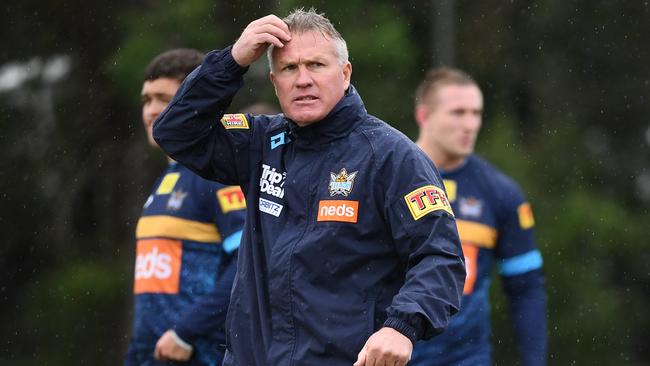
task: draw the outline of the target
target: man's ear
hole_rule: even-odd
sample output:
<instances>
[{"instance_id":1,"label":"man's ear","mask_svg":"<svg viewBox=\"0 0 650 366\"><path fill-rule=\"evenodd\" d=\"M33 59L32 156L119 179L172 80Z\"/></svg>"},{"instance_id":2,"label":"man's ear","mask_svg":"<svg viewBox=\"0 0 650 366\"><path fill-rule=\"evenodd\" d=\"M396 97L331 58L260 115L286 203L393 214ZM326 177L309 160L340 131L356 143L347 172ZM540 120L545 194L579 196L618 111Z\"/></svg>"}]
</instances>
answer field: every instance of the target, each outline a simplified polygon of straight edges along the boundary
<instances>
[{"instance_id":1,"label":"man's ear","mask_svg":"<svg viewBox=\"0 0 650 366\"><path fill-rule=\"evenodd\" d=\"M348 61L344 66L343 64L344 84L344 90L346 90L349 88L351 79L352 70L352 66L350 62Z\"/></svg>"},{"instance_id":2,"label":"man's ear","mask_svg":"<svg viewBox=\"0 0 650 366\"><path fill-rule=\"evenodd\" d=\"M274 88L274 90L277 97L277 89L275 81L275 77L272 71L269 74L270 80Z\"/></svg>"},{"instance_id":3,"label":"man's ear","mask_svg":"<svg viewBox=\"0 0 650 366\"><path fill-rule=\"evenodd\" d=\"M414 115L416 122L420 128L423 127L430 112L430 111L427 105L421 104L417 104L414 113Z\"/></svg>"}]
</instances>

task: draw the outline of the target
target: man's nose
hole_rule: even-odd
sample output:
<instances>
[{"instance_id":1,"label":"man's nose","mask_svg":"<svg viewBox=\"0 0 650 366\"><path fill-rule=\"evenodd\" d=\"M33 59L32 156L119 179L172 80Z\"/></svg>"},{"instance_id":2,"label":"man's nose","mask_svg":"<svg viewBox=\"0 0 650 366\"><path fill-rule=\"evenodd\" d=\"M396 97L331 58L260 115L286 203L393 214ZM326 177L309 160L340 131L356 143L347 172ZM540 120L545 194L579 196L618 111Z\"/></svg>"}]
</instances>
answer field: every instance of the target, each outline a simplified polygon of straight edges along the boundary
<instances>
[{"instance_id":1,"label":"man's nose","mask_svg":"<svg viewBox=\"0 0 650 366\"><path fill-rule=\"evenodd\" d=\"M311 77L311 74L307 68L301 65L298 69L298 73L297 77L296 84L299 87L307 87L312 85L313 81Z\"/></svg>"},{"instance_id":2,"label":"man's nose","mask_svg":"<svg viewBox=\"0 0 650 366\"><path fill-rule=\"evenodd\" d=\"M163 111L167 104L160 101L152 101L147 107L147 113L155 118L156 117Z\"/></svg>"},{"instance_id":3,"label":"man's nose","mask_svg":"<svg viewBox=\"0 0 650 366\"><path fill-rule=\"evenodd\" d=\"M463 117L463 121L462 126L467 130L473 130L477 129L480 125L480 117L475 115L471 113L466 113Z\"/></svg>"}]
</instances>

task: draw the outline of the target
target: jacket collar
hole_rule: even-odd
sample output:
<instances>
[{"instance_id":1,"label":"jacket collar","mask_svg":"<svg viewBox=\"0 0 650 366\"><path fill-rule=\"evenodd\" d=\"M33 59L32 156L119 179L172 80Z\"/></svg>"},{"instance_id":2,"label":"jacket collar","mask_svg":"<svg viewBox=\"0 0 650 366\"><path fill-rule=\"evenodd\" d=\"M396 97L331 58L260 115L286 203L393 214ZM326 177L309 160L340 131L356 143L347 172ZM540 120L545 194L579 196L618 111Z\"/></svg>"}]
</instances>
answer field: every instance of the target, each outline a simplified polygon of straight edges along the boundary
<instances>
[{"instance_id":1,"label":"jacket collar","mask_svg":"<svg viewBox=\"0 0 650 366\"><path fill-rule=\"evenodd\" d=\"M334 107L324 119L304 127L300 127L294 122L288 119L289 135L296 145L302 147L316 147L346 136L363 120L363 116L367 114L362 100L354 87L350 85L343 97Z\"/></svg>"}]
</instances>

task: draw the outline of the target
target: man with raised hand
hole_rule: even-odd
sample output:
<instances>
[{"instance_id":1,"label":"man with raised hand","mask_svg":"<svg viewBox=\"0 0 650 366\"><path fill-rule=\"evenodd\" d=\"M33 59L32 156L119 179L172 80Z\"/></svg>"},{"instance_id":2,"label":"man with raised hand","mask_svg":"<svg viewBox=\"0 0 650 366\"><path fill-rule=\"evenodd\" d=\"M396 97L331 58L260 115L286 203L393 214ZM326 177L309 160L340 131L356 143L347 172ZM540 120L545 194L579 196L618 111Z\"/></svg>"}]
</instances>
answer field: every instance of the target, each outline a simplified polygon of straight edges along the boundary
<instances>
[{"instance_id":1,"label":"man with raised hand","mask_svg":"<svg viewBox=\"0 0 650 366\"><path fill-rule=\"evenodd\" d=\"M440 178L433 164L410 140L384 122L368 114L350 81L352 70L345 41L326 17L312 10L296 10L282 20L272 15L251 22L234 45L208 54L201 67L190 75L154 127L155 139L170 156L209 179L242 186L249 205L236 278L228 314L225 365L404 365L409 360L414 342L440 334L459 307L465 273L455 222ZM283 115L223 114L243 83L242 74L267 50L271 77Z\"/></svg>"},{"instance_id":2,"label":"man with raised hand","mask_svg":"<svg viewBox=\"0 0 650 366\"><path fill-rule=\"evenodd\" d=\"M491 365L489 286L492 269L497 264L509 303L510 317L515 330L516 340L522 365L531 366L544 365L546 358L546 305L542 267L542 258L533 238L534 223L531 208L515 182L490 164L473 153L475 142L482 123L483 97L477 83L467 74L459 70L447 68L437 68L429 71L417 90L415 115L420 131L417 143L440 170L455 214L466 263L467 273L461 311L453 318L446 332L430 341L417 343L411 365Z\"/></svg>"}]
</instances>

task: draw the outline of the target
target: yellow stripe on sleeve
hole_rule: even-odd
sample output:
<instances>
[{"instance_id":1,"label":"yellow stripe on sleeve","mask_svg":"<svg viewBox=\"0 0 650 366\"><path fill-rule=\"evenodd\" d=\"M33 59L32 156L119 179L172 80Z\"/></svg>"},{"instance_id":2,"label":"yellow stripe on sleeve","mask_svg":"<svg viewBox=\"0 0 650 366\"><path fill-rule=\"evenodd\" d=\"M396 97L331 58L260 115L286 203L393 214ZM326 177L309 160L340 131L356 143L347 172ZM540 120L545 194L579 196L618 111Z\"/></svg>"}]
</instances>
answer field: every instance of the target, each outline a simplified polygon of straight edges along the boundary
<instances>
[{"instance_id":1,"label":"yellow stripe on sleeve","mask_svg":"<svg viewBox=\"0 0 650 366\"><path fill-rule=\"evenodd\" d=\"M214 224L201 222L169 216L161 215L156 216L144 216L139 219L136 230L136 239L156 237L161 237L210 243L212 242L217 243L222 241L221 236Z\"/></svg>"},{"instance_id":2,"label":"yellow stripe on sleeve","mask_svg":"<svg viewBox=\"0 0 650 366\"><path fill-rule=\"evenodd\" d=\"M470 242L479 247L494 248L496 244L497 236L497 230L494 228L487 225L475 222L457 219L456 222L459 235L461 242Z\"/></svg>"}]
</instances>

